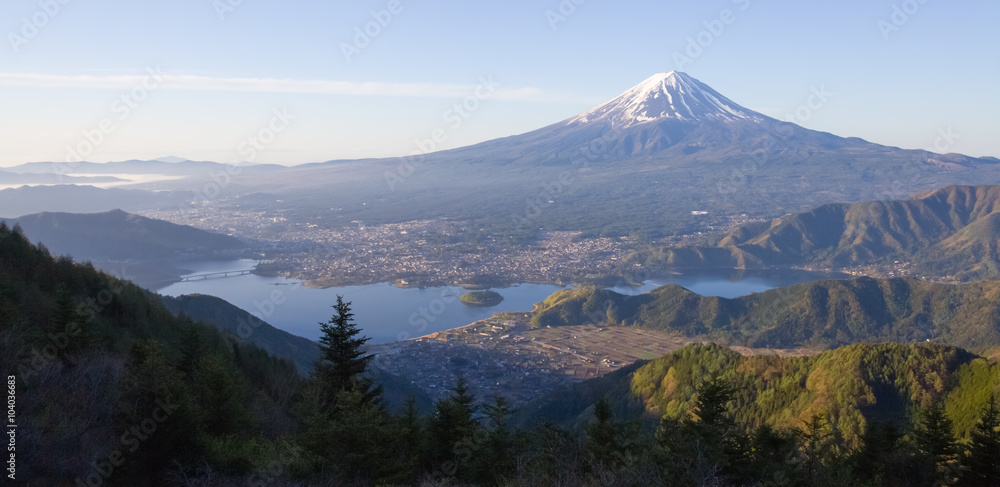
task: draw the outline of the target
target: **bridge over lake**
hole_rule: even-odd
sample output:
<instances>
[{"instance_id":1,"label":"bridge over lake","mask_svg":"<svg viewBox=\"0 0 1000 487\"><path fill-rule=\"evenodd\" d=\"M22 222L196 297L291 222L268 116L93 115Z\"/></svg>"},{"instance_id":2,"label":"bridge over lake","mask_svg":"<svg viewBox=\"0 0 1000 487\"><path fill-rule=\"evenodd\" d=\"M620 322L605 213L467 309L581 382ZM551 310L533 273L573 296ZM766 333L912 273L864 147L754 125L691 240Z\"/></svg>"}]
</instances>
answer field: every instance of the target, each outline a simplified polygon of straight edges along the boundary
<instances>
[{"instance_id":1,"label":"bridge over lake","mask_svg":"<svg viewBox=\"0 0 1000 487\"><path fill-rule=\"evenodd\" d=\"M246 269L242 270L233 270L199 274L184 276L181 278L180 282L196 281L200 280L217 279L246 275L252 273L254 269Z\"/></svg>"}]
</instances>

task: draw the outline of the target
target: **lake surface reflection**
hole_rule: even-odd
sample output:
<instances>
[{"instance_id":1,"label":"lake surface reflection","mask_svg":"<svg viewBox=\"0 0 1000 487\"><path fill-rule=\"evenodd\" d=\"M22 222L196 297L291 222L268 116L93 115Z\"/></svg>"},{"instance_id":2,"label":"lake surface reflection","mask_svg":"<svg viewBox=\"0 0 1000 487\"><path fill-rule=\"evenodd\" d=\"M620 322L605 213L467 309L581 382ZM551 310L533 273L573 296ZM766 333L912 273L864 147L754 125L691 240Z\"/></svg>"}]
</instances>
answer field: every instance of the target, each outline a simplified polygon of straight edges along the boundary
<instances>
[{"instance_id":1,"label":"lake surface reflection","mask_svg":"<svg viewBox=\"0 0 1000 487\"><path fill-rule=\"evenodd\" d=\"M387 283L322 289L315 289L302 285L301 281L253 275L182 282L157 290L161 294L172 296L201 293L216 296L258 316L274 326L294 334L315 340L319 337L319 322L329 320L338 293L351 302L356 321L373 343L383 343L409 338L468 324L501 311L530 311L534 304L564 287L552 285L522 284L494 290L504 297L504 301L493 307L472 308L461 303L458 298L465 290L459 287L399 288ZM624 294L638 294L666 284L678 284L700 294L733 297L764 291L776 287L825 278L836 278L845 276L791 270L765 270L761 271L702 271L649 280L640 287L617 287L611 289ZM191 275L253 268L256 262L252 260L191 262L184 267L192 269Z\"/></svg>"}]
</instances>

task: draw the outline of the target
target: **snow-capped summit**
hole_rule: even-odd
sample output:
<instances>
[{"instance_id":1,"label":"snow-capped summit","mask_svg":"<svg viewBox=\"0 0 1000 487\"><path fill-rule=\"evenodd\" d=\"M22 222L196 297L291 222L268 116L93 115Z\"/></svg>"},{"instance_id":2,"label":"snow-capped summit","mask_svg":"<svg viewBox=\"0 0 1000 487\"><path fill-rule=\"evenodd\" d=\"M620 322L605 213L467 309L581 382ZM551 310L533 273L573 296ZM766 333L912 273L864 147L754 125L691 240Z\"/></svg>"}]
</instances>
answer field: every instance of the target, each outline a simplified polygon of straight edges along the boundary
<instances>
[{"instance_id":1,"label":"snow-capped summit","mask_svg":"<svg viewBox=\"0 0 1000 487\"><path fill-rule=\"evenodd\" d=\"M614 98L580 114L533 131L453 150L451 153L466 160L502 161L506 164L556 164L568 162L580 163L581 157L590 162L599 160L618 161L655 155L663 160L677 161L698 159L723 160L758 150L775 150L775 140L795 140L795 144L785 144L779 149L786 153L797 152L806 154L868 144L862 140L844 139L826 133L814 131L772 118L739 105L702 82L684 73L675 71L653 75Z\"/></svg>"},{"instance_id":2,"label":"snow-capped summit","mask_svg":"<svg viewBox=\"0 0 1000 487\"><path fill-rule=\"evenodd\" d=\"M600 122L619 128L665 119L672 119L688 121L708 121L712 120L731 121L763 121L765 116L741 106L720 94L707 85L682 72L673 71L666 73L657 73L615 98L566 121L569 124Z\"/></svg>"}]
</instances>

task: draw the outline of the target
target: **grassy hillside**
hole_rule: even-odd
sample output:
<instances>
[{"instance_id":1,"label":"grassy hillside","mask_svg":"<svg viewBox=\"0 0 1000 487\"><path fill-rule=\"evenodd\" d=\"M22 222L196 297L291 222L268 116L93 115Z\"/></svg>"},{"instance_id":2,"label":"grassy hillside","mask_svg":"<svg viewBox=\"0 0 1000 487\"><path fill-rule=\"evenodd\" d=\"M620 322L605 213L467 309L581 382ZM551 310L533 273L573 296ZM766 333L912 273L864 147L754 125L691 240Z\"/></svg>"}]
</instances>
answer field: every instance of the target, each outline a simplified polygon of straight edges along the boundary
<instances>
[{"instance_id":1,"label":"grassy hillside","mask_svg":"<svg viewBox=\"0 0 1000 487\"><path fill-rule=\"evenodd\" d=\"M827 280L794 285L731 299L698 295L677 285L664 286L639 296L625 296L606 290L586 288L557 291L537 306L532 318L533 326L557 326L569 324L606 323L677 332L690 336L703 336L722 343L755 347L785 347L811 346L828 348L857 342L898 341L906 342L931 341L974 349L1000 345L1000 282L987 281L950 285L905 278L887 279L857 278L849 280Z\"/></svg>"},{"instance_id":2,"label":"grassy hillside","mask_svg":"<svg viewBox=\"0 0 1000 487\"><path fill-rule=\"evenodd\" d=\"M713 246L651 249L632 254L627 261L654 267L745 267L806 265L841 267L893 263L897 260L914 264L916 272L967 280L1000 276L997 265L1000 260L1000 186L951 186L939 190L922 193L909 200L895 201L874 201L849 204L827 204L806 212L790 215L765 224L755 223L733 229Z\"/></svg>"}]
</instances>

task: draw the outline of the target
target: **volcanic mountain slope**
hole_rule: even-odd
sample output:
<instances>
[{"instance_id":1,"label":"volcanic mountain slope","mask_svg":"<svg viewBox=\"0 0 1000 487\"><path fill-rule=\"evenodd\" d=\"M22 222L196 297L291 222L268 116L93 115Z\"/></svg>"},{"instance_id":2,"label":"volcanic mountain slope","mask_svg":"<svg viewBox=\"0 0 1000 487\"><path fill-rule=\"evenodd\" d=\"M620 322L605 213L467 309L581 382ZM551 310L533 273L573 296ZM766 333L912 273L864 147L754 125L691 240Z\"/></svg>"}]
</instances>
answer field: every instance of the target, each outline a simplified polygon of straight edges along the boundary
<instances>
[{"instance_id":1,"label":"volcanic mountain slope","mask_svg":"<svg viewBox=\"0 0 1000 487\"><path fill-rule=\"evenodd\" d=\"M779 348L811 347L828 348L859 342L891 341L920 342L928 340L968 348L1000 347L1000 281L981 281L965 284L943 284L906 278L874 279L865 277L848 280L828 280L794 285L731 299L699 295L677 285L667 285L638 296L624 296L608 290L585 288L558 291L536 306L531 322L535 327L604 323L667 331L693 337L697 336L732 345Z\"/></svg>"},{"instance_id":2,"label":"volcanic mountain slope","mask_svg":"<svg viewBox=\"0 0 1000 487\"><path fill-rule=\"evenodd\" d=\"M947 184L969 184L1000 180L1000 161L881 146L856 138L844 138L776 120L742 106L685 73L659 73L594 109L537 130L452 150L431 152L437 145L417 138L413 157L330 162L292 168L263 177L248 175L235 178L240 186L275 195L287 207L342 209L313 216L317 221L332 226L358 220L368 223L436 218L477 221L478 226L501 236L525 229L581 230L591 234L659 233L684 230L693 221L692 210L707 210L712 215L748 214L773 217L834 201L857 201L905 191L910 194Z\"/></svg>"},{"instance_id":3,"label":"volcanic mountain slope","mask_svg":"<svg viewBox=\"0 0 1000 487\"><path fill-rule=\"evenodd\" d=\"M866 202L850 204L828 204L810 211L777 219L771 222L745 225L732 230L714 247L690 247L644 251L631 256L630 260L652 266L683 267L747 267L800 265L846 267L898 261L913 263L917 272L962 279L997 278L1000 258L1000 186L952 186L920 194L908 200Z\"/></svg>"},{"instance_id":4,"label":"volcanic mountain slope","mask_svg":"<svg viewBox=\"0 0 1000 487\"><path fill-rule=\"evenodd\" d=\"M1000 160L895 148L807 129L748 109L686 73L658 73L600 105L562 121L525 133L442 152L439 131L415 134L410 157L332 161L286 168L270 165L240 167L193 161L126 161L112 165L80 163L73 170L82 173L151 173L168 175L170 179L129 185L132 189L171 190L188 201L209 199L214 207L269 210L278 205L291 216L323 227L337 228L359 221L370 224L439 219L474 222L485 236L529 240L539 229L581 231L586 235L683 234L702 229L705 217L691 215L697 209L718 220L740 214L769 218L802 211L826 203L898 197L951 184L1000 183ZM25 194L0 192L0 213L5 205L22 207ZM9 170L27 173L52 171L53 164L26 164ZM35 203L37 207L70 197L55 196ZM462 128L449 124L442 126L445 135ZM100 195L125 199L125 194L104 192ZM143 199L163 196L152 190ZM137 209L123 202L113 207ZM462 123L482 123L476 118Z\"/></svg>"},{"instance_id":5,"label":"volcanic mountain slope","mask_svg":"<svg viewBox=\"0 0 1000 487\"><path fill-rule=\"evenodd\" d=\"M724 156L738 156L770 146L766 140L775 138L794 139L799 148L812 151L854 148L879 148L859 139L845 139L824 133L807 130L790 123L780 121L741 106L686 73L671 72L656 74L611 100L578 115L535 131L450 151L462 155L484 151L491 151L490 157L482 160L502 164L577 163L620 160L651 156L682 159L706 151L695 160L717 160ZM781 152L794 148L790 146L774 149Z\"/></svg>"}]
</instances>

